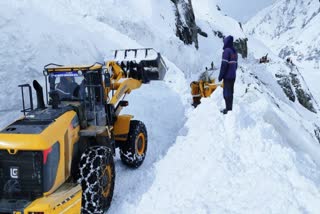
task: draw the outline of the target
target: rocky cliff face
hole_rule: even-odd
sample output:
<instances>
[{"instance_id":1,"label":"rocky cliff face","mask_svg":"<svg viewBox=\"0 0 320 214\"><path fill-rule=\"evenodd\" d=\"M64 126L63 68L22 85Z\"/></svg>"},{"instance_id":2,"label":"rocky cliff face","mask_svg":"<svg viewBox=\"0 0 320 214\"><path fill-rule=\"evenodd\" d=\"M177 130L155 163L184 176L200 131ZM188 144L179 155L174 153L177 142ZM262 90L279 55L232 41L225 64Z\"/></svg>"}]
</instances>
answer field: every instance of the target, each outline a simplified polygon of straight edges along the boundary
<instances>
[{"instance_id":1,"label":"rocky cliff face","mask_svg":"<svg viewBox=\"0 0 320 214\"><path fill-rule=\"evenodd\" d=\"M289 68L289 73L285 70L280 70L274 75L277 79L279 84L290 101L295 102L296 100L303 106L309 110L315 113L317 113L317 104L311 93L306 85L306 84L303 78L298 69L295 65L291 64L286 64Z\"/></svg>"},{"instance_id":2,"label":"rocky cliff face","mask_svg":"<svg viewBox=\"0 0 320 214\"><path fill-rule=\"evenodd\" d=\"M174 4L175 5L176 25L176 35L186 44L191 45L189 44L194 44L197 50L199 46L198 41L198 33L202 31L200 29L196 24L195 17L193 9L191 0L171 0Z\"/></svg>"},{"instance_id":3,"label":"rocky cliff face","mask_svg":"<svg viewBox=\"0 0 320 214\"><path fill-rule=\"evenodd\" d=\"M194 44L197 49L199 48L198 35L206 37L209 35L205 32L203 32L201 28L197 25L196 21L196 17L194 12L191 0L171 0L175 7L176 23L176 34L184 43L189 45ZM246 58L248 53L247 38L240 38L235 40L235 47L240 54L241 54L243 58ZM223 33L217 30L214 30L214 35L222 39L226 36ZM217 5L217 10L220 11L220 9Z\"/></svg>"}]
</instances>

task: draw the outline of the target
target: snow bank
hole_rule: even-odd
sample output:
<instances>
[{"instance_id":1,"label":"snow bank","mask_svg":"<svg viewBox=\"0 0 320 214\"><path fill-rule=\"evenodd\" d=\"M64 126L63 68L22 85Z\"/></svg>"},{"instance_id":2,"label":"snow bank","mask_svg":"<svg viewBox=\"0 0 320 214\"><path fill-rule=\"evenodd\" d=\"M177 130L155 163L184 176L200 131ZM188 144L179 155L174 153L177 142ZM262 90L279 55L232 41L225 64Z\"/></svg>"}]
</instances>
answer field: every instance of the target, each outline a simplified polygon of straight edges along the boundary
<instances>
[{"instance_id":1,"label":"snow bank","mask_svg":"<svg viewBox=\"0 0 320 214\"><path fill-rule=\"evenodd\" d=\"M6 110L11 109L16 110L20 109L20 91L17 86L19 84L30 83L32 79L36 79L42 83L44 79L42 74L43 66L51 62L62 64L88 64L103 60L106 52L115 48L136 47L140 46L136 42L105 24L100 23L93 19L81 17L69 13L62 5L56 4L52 1L47 1L45 5L40 1L1 1L0 4L0 38L1 42L0 47L0 62L1 66L0 79L0 88L2 89L0 93L0 110ZM14 79L18 81L13 82Z\"/></svg>"},{"instance_id":2,"label":"snow bank","mask_svg":"<svg viewBox=\"0 0 320 214\"><path fill-rule=\"evenodd\" d=\"M160 82L151 82L150 84L144 85L138 90L132 92L127 98L129 105L122 113L133 114L135 120L140 120L145 123L148 131L148 149L145 161L139 169L135 170L131 170L122 164L120 158L117 153L116 162L116 179L114 197L110 209L107 213L124 213L128 212L127 207L127 203L135 204L139 203L141 197L150 187L156 174L153 165L163 157L166 155L167 151L175 142L176 136L183 125L185 121L185 117L184 113L185 109L179 95L174 92L170 87Z\"/></svg>"},{"instance_id":3,"label":"snow bank","mask_svg":"<svg viewBox=\"0 0 320 214\"><path fill-rule=\"evenodd\" d=\"M316 213L320 208L320 200L319 181L320 175L318 165L313 162L309 156L293 149L287 142L286 136L290 137L291 133L299 133L303 136L305 131L290 127L290 132L283 132L287 125L282 123L282 119L274 118L280 127L277 127L269 121L272 113L276 111L275 107L266 97L258 96L254 88L247 90L244 84L238 84L234 111L224 117L219 111L224 105L221 99L221 89L215 92L212 98L203 100L202 104L190 114L184 128L184 134L178 137L175 145L171 147L166 156L156 164L156 177L149 191L143 195L141 202L135 209L135 213L187 213L191 211L195 213L297 213L305 212L310 213ZM319 148L315 149L319 152Z\"/></svg>"}]
</instances>

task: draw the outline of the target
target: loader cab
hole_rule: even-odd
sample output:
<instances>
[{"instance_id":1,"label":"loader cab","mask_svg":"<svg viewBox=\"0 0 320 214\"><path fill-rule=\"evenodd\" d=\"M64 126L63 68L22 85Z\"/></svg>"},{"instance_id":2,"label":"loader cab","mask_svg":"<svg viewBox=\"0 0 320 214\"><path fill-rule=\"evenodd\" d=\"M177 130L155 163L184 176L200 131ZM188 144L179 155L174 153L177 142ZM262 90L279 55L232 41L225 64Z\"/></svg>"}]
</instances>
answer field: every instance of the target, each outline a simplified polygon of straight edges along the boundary
<instances>
[{"instance_id":1,"label":"loader cab","mask_svg":"<svg viewBox=\"0 0 320 214\"><path fill-rule=\"evenodd\" d=\"M47 103L54 109L66 106L74 106L79 116L80 121L83 121L88 124L83 124L83 128L89 125L98 126L103 126L108 123L106 103L105 102L104 87L105 77L103 74L103 65L99 63L95 63L94 65L85 66L70 66L70 67L53 64L45 65L44 72L46 80L46 85Z\"/></svg>"},{"instance_id":2,"label":"loader cab","mask_svg":"<svg viewBox=\"0 0 320 214\"><path fill-rule=\"evenodd\" d=\"M89 66L70 66L70 67L51 64L45 66L44 73L46 81L47 102L50 106L52 98L52 94L56 93L58 94L59 102L79 102L90 99L90 95L92 94L92 88L95 88L95 97L100 97L103 95L100 93L99 86L101 90L102 84L102 64L96 64Z\"/></svg>"}]
</instances>

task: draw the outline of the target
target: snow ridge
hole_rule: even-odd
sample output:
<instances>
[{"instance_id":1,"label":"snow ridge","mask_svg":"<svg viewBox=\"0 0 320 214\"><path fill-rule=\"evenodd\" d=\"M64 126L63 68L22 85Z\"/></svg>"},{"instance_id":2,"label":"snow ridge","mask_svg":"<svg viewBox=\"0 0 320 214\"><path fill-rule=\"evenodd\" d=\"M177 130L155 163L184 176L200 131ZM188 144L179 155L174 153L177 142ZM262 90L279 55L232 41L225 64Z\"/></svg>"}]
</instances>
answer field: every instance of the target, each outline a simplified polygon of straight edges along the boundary
<instances>
[{"instance_id":1,"label":"snow ridge","mask_svg":"<svg viewBox=\"0 0 320 214\"><path fill-rule=\"evenodd\" d=\"M318 29L318 24L320 20L320 2L317 0L306 0L302 1L298 0L280 0L265 9L259 13L248 22L245 27L248 34L250 35L254 35L259 38L273 49L280 57L285 58L289 56L293 57L298 60L316 61L319 62L320 57L320 32Z\"/></svg>"},{"instance_id":2,"label":"snow ridge","mask_svg":"<svg viewBox=\"0 0 320 214\"><path fill-rule=\"evenodd\" d=\"M196 213L317 213L320 207L320 200L318 164L320 160L317 156L319 148L309 133L305 134L305 130L298 130L302 127L286 116L287 105L275 98L271 90L267 95L263 85L244 68L245 72L241 74L237 84L236 103L233 112L225 116L218 111L225 105L221 99L221 89L215 92L211 98L203 100L202 104L196 109L188 114L188 119L183 129L184 134L179 136L174 146L170 148L167 155L156 164L156 177L150 189L142 198L134 213L164 213L170 209L170 213L187 213L191 211ZM307 144L317 151L311 157L317 159L316 163L307 155L301 153L301 146L296 144ZM270 84L275 81L271 76L263 78L260 74L259 79ZM279 104L280 108L273 104L272 99ZM246 63L250 70L251 63ZM299 137L301 133L305 138ZM134 208L128 206L128 210ZM290 129L287 124L291 124Z\"/></svg>"}]
</instances>

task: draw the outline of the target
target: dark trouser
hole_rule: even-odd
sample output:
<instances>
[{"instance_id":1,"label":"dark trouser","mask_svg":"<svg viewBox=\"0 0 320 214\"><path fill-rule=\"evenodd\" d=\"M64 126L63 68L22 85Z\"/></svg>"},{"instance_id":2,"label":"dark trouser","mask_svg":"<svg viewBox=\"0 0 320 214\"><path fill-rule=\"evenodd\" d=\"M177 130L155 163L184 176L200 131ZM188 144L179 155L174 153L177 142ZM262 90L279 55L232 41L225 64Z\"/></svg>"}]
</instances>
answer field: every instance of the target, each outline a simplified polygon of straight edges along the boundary
<instances>
[{"instance_id":1,"label":"dark trouser","mask_svg":"<svg viewBox=\"0 0 320 214\"><path fill-rule=\"evenodd\" d=\"M225 79L224 82L224 86L223 93L226 105L226 110L230 111L232 110L233 102L234 87L235 79Z\"/></svg>"}]
</instances>

